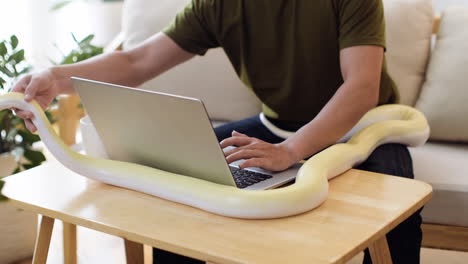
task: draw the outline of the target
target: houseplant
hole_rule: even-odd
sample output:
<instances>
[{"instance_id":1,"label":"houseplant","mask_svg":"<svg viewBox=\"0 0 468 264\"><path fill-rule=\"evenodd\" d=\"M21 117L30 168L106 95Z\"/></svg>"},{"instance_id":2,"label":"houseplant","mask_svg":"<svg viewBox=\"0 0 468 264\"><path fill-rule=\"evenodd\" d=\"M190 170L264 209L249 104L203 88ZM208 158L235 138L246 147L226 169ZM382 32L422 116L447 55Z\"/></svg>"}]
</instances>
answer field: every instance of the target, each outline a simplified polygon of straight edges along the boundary
<instances>
[{"instance_id":1,"label":"houseplant","mask_svg":"<svg viewBox=\"0 0 468 264\"><path fill-rule=\"evenodd\" d=\"M3 175L0 175L0 192L4 184L1 177L18 171L36 166L46 159L41 152L33 149L32 144L40 140L38 136L30 132L25 128L23 120L15 116L11 110L0 111L0 151L0 169L10 167ZM17 209L10 205L0 193L0 206L0 236L3 241L8 241L8 243L0 243L0 263L8 263L19 260L32 255L36 236L37 218L35 214ZM18 78L22 75L30 71L31 67L26 63L24 55L24 50L18 48L18 38L12 35L9 40L0 41L0 92L4 93L9 91ZM95 35L89 35L78 41L72 33L72 37L75 43L75 48L63 56L62 60L58 64L70 64L85 60L89 58L103 53L103 48L90 44ZM4 155L11 164L2 164L2 158ZM50 119L50 114L46 111Z\"/></svg>"},{"instance_id":2,"label":"houseplant","mask_svg":"<svg viewBox=\"0 0 468 264\"><path fill-rule=\"evenodd\" d=\"M76 46L67 54L63 54L63 58L61 62L53 64L71 64L79 62L101 54L104 52L104 48L99 46L94 45L91 43L96 35L91 34L85 37L81 40L78 40L72 32L71 34L72 38Z\"/></svg>"},{"instance_id":3,"label":"houseplant","mask_svg":"<svg viewBox=\"0 0 468 264\"><path fill-rule=\"evenodd\" d=\"M14 173L40 165L45 159L44 155L40 151L33 149L33 143L40 141L40 137L26 129L22 119L14 115L11 110L2 110L0 112L0 192L4 184L1 178ZM4 93L9 91L16 80L22 75L27 73L31 70L31 66L26 63L23 49L18 49L18 38L14 35L8 40L0 41L0 93ZM95 38L92 34L87 36L81 40L77 40L73 33L72 35L76 47L66 54L63 54L63 58L60 62L54 64L70 64L82 61L92 57L103 53L103 48L92 44L91 41ZM54 121L48 111L45 112L51 122ZM0 193L0 200L6 200Z\"/></svg>"},{"instance_id":4,"label":"houseplant","mask_svg":"<svg viewBox=\"0 0 468 264\"><path fill-rule=\"evenodd\" d=\"M55 37L61 44L61 46L72 45L63 38L65 32L74 32L76 36L82 37L92 32L95 36L94 42L100 45L106 45L112 41L121 31L122 8L124 4L124 0L56 0L51 3L50 10L53 11L52 17L55 22L52 26L54 27Z\"/></svg>"},{"instance_id":5,"label":"houseplant","mask_svg":"<svg viewBox=\"0 0 468 264\"><path fill-rule=\"evenodd\" d=\"M18 171L34 167L42 163L45 159L44 155L39 151L33 148L33 143L40 141L39 137L26 129L23 120L15 116L11 110L0 110L0 191L4 183L1 178ZM33 213L20 210L10 205L10 202L0 202L0 236L5 243L0 243L0 263L10 263L31 256L33 252L36 234L37 220L37 215ZM14 34L7 40L0 41L0 93L5 93L9 91L18 78L27 73L31 70L31 66L25 60L24 50L18 47L19 41ZM6 200L6 198L0 195L0 200Z\"/></svg>"},{"instance_id":6,"label":"houseplant","mask_svg":"<svg viewBox=\"0 0 468 264\"><path fill-rule=\"evenodd\" d=\"M4 157L8 155L14 157L15 166L12 171L4 171L0 176L6 176L24 169L28 169L39 165L46 159L42 152L34 149L33 144L40 140L38 136L27 130L22 119L14 115L13 110L2 110L0 113L0 155ZM31 70L31 66L25 60L24 50L18 48L19 40L14 34L7 40L0 41L0 92L3 93L9 92L16 80L23 75L27 73ZM11 164L0 164L0 167L5 168L11 167Z\"/></svg>"}]
</instances>

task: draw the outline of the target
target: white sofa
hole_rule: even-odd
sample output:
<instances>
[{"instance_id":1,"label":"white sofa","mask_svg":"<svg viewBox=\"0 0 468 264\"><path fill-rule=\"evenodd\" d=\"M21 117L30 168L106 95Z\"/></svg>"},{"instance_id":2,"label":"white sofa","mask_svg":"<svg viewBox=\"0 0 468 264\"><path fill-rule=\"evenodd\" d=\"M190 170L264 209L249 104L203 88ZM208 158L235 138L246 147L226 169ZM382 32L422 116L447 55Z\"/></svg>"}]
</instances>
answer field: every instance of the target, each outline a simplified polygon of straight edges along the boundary
<instances>
[{"instance_id":1,"label":"white sofa","mask_svg":"<svg viewBox=\"0 0 468 264\"><path fill-rule=\"evenodd\" d=\"M416 178L432 184L434 188L433 200L425 207L423 214L425 223L432 223L468 227L468 144L468 118L463 119L464 114L468 115L468 108L457 99L463 98L468 101L468 85L463 93L460 86L463 82L468 83L468 70L463 70L462 64L468 65L468 56L465 49L468 38L462 29L468 25L468 8L450 8L443 14L439 36L434 49L431 49L434 16L431 0L383 0L385 5L385 13L387 28L387 56L389 71L399 87L401 95L401 103L415 106L427 114L434 131L433 139L423 147L411 149ZM260 104L256 97L238 80L232 67L221 49L210 50L204 57L198 57L144 84L142 88L179 94L203 99L212 119L220 121L236 120L260 113ZM189 0L126 0L124 4L123 23L124 49L127 49L139 44L148 37L164 28ZM460 79L456 82L449 82L455 75ZM456 62L446 60L447 55ZM456 101L460 105L453 105L452 101ZM445 87L444 82L452 85ZM459 65L454 70L453 64Z\"/></svg>"}]
</instances>

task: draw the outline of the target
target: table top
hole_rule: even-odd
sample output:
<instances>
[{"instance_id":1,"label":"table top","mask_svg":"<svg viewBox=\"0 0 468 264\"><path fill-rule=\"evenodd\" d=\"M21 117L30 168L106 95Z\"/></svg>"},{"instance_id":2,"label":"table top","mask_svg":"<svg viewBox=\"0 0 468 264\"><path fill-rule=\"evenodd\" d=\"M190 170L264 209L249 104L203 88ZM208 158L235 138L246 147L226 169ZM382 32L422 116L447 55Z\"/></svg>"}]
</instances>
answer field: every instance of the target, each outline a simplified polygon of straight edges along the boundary
<instances>
[{"instance_id":1,"label":"table top","mask_svg":"<svg viewBox=\"0 0 468 264\"><path fill-rule=\"evenodd\" d=\"M291 217L269 220L247 220L224 217L134 191L108 185L90 180L70 171L57 162L50 162L46 164L6 178L3 194L10 198L15 206L64 221L122 237L134 241L214 263L344 263L393 228L426 203L431 197L432 189L430 185L418 181L356 170L351 170L337 177L330 182L330 192L326 201L319 207L307 213Z\"/></svg>"}]
</instances>

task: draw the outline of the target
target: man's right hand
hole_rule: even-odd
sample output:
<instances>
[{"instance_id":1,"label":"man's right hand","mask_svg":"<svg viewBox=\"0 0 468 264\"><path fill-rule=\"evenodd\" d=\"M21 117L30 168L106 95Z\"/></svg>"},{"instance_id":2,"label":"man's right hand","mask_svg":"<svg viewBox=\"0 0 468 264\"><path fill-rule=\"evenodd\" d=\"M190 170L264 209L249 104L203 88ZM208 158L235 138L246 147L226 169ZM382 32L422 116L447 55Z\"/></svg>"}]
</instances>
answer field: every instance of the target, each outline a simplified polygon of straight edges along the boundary
<instances>
[{"instance_id":1,"label":"man's right hand","mask_svg":"<svg viewBox=\"0 0 468 264\"><path fill-rule=\"evenodd\" d=\"M40 106L45 109L59 93L58 85L59 81L53 74L50 70L45 70L35 74L31 74L24 77L17 83L12 90L12 92L19 92L25 94L25 100L28 102L32 101L33 99L37 101ZM32 112L23 110L15 109L16 114L20 117L24 119L27 129L33 132L37 130L31 120L34 116Z\"/></svg>"}]
</instances>

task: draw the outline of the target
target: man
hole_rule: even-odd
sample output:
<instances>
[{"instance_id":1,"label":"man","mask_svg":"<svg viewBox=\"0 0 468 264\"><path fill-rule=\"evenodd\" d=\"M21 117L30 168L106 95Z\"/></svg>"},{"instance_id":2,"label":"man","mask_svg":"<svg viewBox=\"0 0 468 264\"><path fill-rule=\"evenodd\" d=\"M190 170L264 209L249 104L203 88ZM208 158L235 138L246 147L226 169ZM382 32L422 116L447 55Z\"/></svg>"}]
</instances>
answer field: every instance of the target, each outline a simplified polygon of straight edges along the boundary
<instances>
[{"instance_id":1,"label":"man","mask_svg":"<svg viewBox=\"0 0 468 264\"><path fill-rule=\"evenodd\" d=\"M13 91L25 92L27 101L35 98L44 109L58 93L74 93L69 77L75 76L130 86L136 86L197 55L203 55L208 49L221 46L225 51L240 78L258 97L263 103L264 120L256 116L222 126L215 130L222 147L234 145L239 147L225 154L228 162L245 159L241 167L260 167L275 171L283 170L300 160L308 157L333 144L352 128L365 113L377 105L397 102L398 94L394 83L387 72L384 58L385 36L382 0L192 0L171 25L132 50L111 53L74 65L55 67L24 78L17 83ZM416 213L392 231L387 236L394 263L419 263L419 253L421 244L420 215ZM396 144L380 146L359 169L405 177L413 178L411 158L406 147ZM154 257L156 263L200 263L194 260L156 249ZM30 119L33 113L18 111L18 115L24 118L29 130L36 130ZM274 133L272 126L295 134L285 139ZM372 263L366 251L364 263Z\"/></svg>"}]
</instances>

